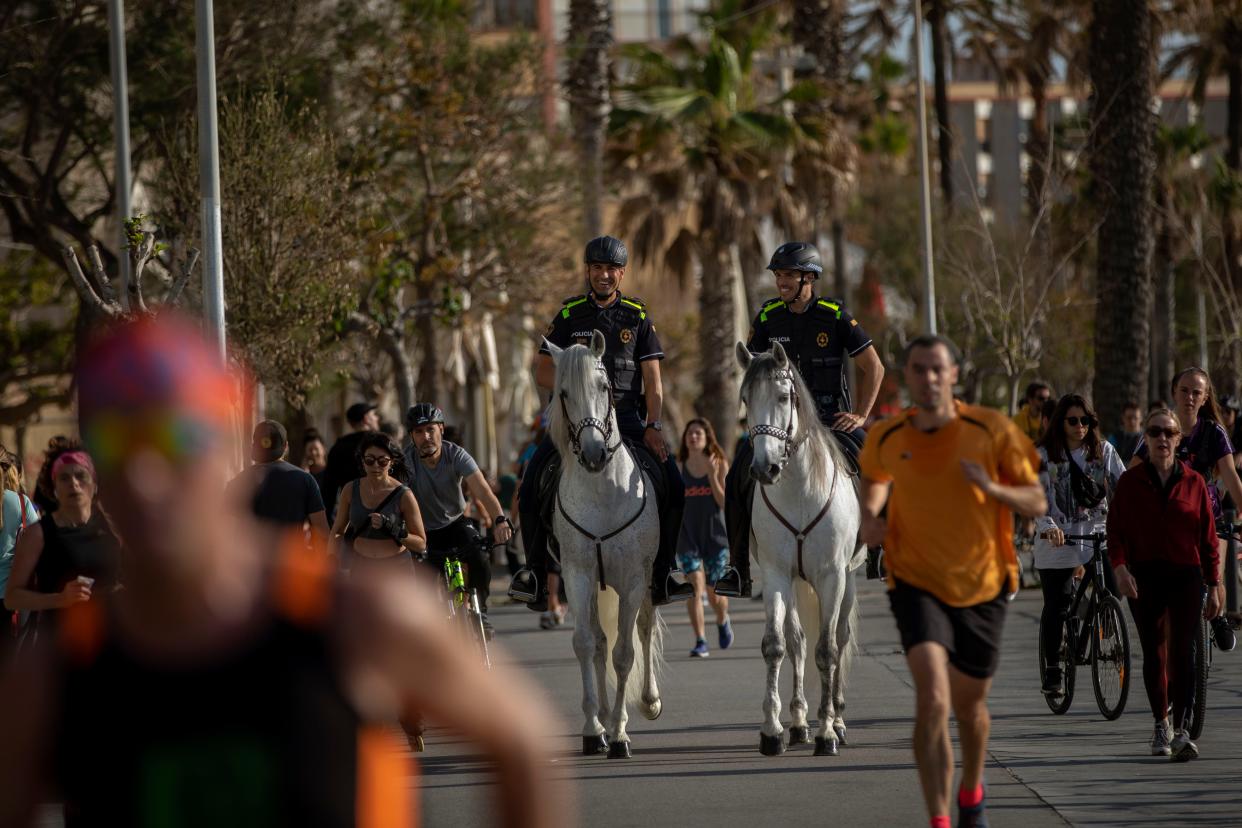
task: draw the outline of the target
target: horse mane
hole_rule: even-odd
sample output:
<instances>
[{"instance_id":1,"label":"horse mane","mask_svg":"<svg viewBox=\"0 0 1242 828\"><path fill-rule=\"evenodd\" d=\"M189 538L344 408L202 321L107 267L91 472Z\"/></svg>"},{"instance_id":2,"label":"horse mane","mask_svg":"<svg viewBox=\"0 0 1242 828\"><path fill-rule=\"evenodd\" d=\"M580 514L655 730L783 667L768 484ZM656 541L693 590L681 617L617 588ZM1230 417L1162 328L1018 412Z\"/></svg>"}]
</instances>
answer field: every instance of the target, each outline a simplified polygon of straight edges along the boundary
<instances>
[{"instance_id":1,"label":"horse mane","mask_svg":"<svg viewBox=\"0 0 1242 828\"><path fill-rule=\"evenodd\" d=\"M599 370L599 361L593 356L589 347L579 344L575 344L563 350L556 362L555 379L548 420L548 431L559 451L564 452L569 444L569 432L560 401L560 393L563 388L570 387L581 389L587 387L587 382L594 371Z\"/></svg>"},{"instance_id":2,"label":"horse mane","mask_svg":"<svg viewBox=\"0 0 1242 828\"><path fill-rule=\"evenodd\" d=\"M796 409L799 429L805 441L809 455L811 478L809 482L816 490L816 496L826 496L834 468L846 468L844 455L836 440L821 422L811 392L794 364L790 361L787 366L792 377L797 400ZM745 397L763 377L768 377L782 369L778 368L774 354L769 351L754 356L743 377L741 385L741 394Z\"/></svg>"}]
</instances>

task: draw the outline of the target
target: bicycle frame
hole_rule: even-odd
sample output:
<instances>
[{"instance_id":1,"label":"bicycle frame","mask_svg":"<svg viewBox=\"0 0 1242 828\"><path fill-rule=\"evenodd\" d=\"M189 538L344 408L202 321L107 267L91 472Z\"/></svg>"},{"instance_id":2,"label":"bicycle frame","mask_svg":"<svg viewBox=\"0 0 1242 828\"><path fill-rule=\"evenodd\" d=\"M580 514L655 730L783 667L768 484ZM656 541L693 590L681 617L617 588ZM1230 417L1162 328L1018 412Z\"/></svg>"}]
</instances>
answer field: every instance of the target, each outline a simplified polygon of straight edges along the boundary
<instances>
[{"instance_id":1,"label":"bicycle frame","mask_svg":"<svg viewBox=\"0 0 1242 828\"><path fill-rule=\"evenodd\" d=\"M1091 632L1102 596L1111 594L1107 587L1104 574L1104 561L1102 553L1102 547L1106 537L1105 533L1098 531L1089 534L1064 536L1067 541L1091 541L1094 555L1089 563L1090 569L1089 576L1081 579L1066 615L1066 623L1070 625L1075 662L1083 666L1088 663ZM1090 596L1086 595L1088 587L1092 588Z\"/></svg>"}]
</instances>

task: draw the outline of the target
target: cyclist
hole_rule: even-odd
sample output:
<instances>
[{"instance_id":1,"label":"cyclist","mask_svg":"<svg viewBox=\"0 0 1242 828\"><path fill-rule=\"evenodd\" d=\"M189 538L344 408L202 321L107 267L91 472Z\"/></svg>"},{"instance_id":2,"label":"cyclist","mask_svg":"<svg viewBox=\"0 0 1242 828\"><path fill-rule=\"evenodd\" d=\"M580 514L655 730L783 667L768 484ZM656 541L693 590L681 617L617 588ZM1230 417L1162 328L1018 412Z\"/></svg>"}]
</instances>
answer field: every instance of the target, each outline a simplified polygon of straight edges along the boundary
<instances>
[{"instance_id":1,"label":"cyclist","mask_svg":"<svg viewBox=\"0 0 1242 828\"><path fill-rule=\"evenodd\" d=\"M1124 468L1114 447L1100 438L1097 417L1083 396L1071 393L1061 398L1050 420L1050 425L1038 449L1049 514L1037 521L1040 532L1034 546L1034 563L1039 572L1044 601L1040 627L1046 658L1042 689L1045 694L1058 695L1062 692L1062 676L1057 656L1060 646L1062 617L1072 598L1072 578L1093 556L1093 547L1085 542L1066 543L1065 534L1088 534L1106 518L1110 499ZM1116 586L1109 566L1103 570L1108 587L1115 594Z\"/></svg>"},{"instance_id":2,"label":"cyclist","mask_svg":"<svg viewBox=\"0 0 1242 828\"><path fill-rule=\"evenodd\" d=\"M773 272L779 296L765 303L754 319L747 347L753 353L769 351L774 343L781 343L811 391L821 422L830 428L850 457L856 459L865 434L862 428L877 397L885 370L869 336L838 301L818 297L814 287L822 272L821 256L813 245L803 242L787 242L776 249L766 269ZM726 516L731 564L714 588L718 596L749 597L752 590L750 574L750 523L755 483L749 473L753 450L749 441L740 444L726 480ZM853 400L847 379L846 357L853 359L860 375L857 399Z\"/></svg>"},{"instance_id":3,"label":"cyclist","mask_svg":"<svg viewBox=\"0 0 1242 828\"><path fill-rule=\"evenodd\" d=\"M445 630L440 615L415 578L335 578L326 555L310 553L300 541L276 547L234 519L225 490L236 411L231 402L233 381L191 325L144 319L112 331L77 360L81 427L98 465L101 498L126 543L125 588L65 610L58 638L41 640L21 669L0 672L0 768L0 822L34 825L39 797L52 790L65 799L68 825L416 825L417 769L399 749L386 724L402 709L416 709L481 744L496 768L503 821L510 825L559 826L568 823L549 778L542 738L557 729L523 678L498 665L489 673Z\"/></svg>"},{"instance_id":4,"label":"cyclist","mask_svg":"<svg viewBox=\"0 0 1242 828\"><path fill-rule=\"evenodd\" d=\"M1191 367L1180 372L1172 379L1173 409L1183 436L1177 447L1177 458L1186 462L1206 480L1215 519L1219 522L1222 518L1222 488L1231 495L1235 503L1242 503L1242 483L1233 456L1234 449L1222 424L1223 420L1210 377L1201 368ZM1237 642L1231 627L1224 615L1210 619L1218 649L1224 652L1231 651ZM1129 467L1135 467L1148 458L1145 441L1139 445ZM1224 605L1224 584L1220 581L1218 588L1220 605ZM1218 558L1223 562L1224 554L1219 554Z\"/></svg>"},{"instance_id":5,"label":"cyclist","mask_svg":"<svg viewBox=\"0 0 1242 828\"><path fill-rule=\"evenodd\" d=\"M666 443L662 428L663 389L659 363L665 357L653 323L644 302L620 293L628 261L628 249L618 238L603 236L589 241L584 252L588 293L567 299L546 330L545 341L562 348L589 342L594 329L602 332L607 343L603 363L612 387L615 411L621 436L633 445L643 447L662 465L668 502L660 506L660 542L653 566L651 588L653 603L659 605L694 594L691 585L676 582L671 576L684 505L684 482ZM528 565L514 576L509 592L512 597L541 612L548 609L546 579L548 568L547 538L541 519L540 478L555 449L550 437L545 437L526 466L519 492L519 515ZM535 380L542 389L551 392L555 382L555 366L546 344L535 359Z\"/></svg>"},{"instance_id":6,"label":"cyclist","mask_svg":"<svg viewBox=\"0 0 1242 828\"><path fill-rule=\"evenodd\" d=\"M475 502L479 504L494 528L494 541L499 544L507 543L512 536L512 527L483 473L469 453L459 445L444 439L444 415L440 408L431 403L419 402L406 412L405 425L411 441L405 452L412 486L427 532L427 549L437 567L443 565L443 556L454 555L466 565L467 586L477 590L485 628L490 636L491 627L486 614L491 580L490 551L465 515L466 503L462 488L464 482Z\"/></svg>"},{"instance_id":7,"label":"cyclist","mask_svg":"<svg viewBox=\"0 0 1242 828\"><path fill-rule=\"evenodd\" d=\"M347 569L354 573L363 570L392 573L413 571L413 553L426 549L426 532L423 526L418 503L406 483L410 477L402 453L386 434L379 432L366 432L356 448L358 465L365 469L365 475L342 488L332 532L334 538L341 539Z\"/></svg>"},{"instance_id":8,"label":"cyclist","mask_svg":"<svg viewBox=\"0 0 1242 828\"><path fill-rule=\"evenodd\" d=\"M995 411L954 401L953 390L959 375L957 348L944 337L925 335L911 340L904 357L904 374L914 409L875 425L861 453L863 521L860 534L865 544L884 544L888 567L889 597L916 690L914 749L932 828L947 828L954 764L948 724L950 706L956 715L962 749L962 781L958 795L959 827L987 825L982 778L990 720L986 699L997 664L1008 595L1018 589L1017 559L1012 544L1012 512L1038 518L1048 508L1037 475L1037 456L1033 445L1012 420ZM887 500L887 520L881 514Z\"/></svg>"},{"instance_id":9,"label":"cyclist","mask_svg":"<svg viewBox=\"0 0 1242 828\"><path fill-rule=\"evenodd\" d=\"M1145 687L1156 724L1150 746L1152 755L1170 755L1174 761L1187 761L1198 756L1198 749L1182 726L1194 695L1194 631L1200 617L1215 618L1220 609L1218 550L1211 499L1204 478L1178 457L1183 431L1178 417L1168 410L1156 410L1147 416L1144 459L1121 476L1108 517L1108 547L1120 594L1128 597L1144 656L1143 672ZM1170 740L1170 700L1174 732Z\"/></svg>"}]
</instances>

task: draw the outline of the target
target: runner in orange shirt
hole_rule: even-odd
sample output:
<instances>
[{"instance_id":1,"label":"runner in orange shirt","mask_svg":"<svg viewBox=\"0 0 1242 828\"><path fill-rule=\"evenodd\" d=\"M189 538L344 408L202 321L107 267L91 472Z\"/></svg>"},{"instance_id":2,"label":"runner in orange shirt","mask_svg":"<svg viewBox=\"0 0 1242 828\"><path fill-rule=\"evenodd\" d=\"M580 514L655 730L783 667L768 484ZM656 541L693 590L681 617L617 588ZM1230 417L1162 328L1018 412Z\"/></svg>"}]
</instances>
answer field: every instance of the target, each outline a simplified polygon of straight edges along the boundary
<instances>
[{"instance_id":1,"label":"runner in orange shirt","mask_svg":"<svg viewBox=\"0 0 1242 828\"><path fill-rule=\"evenodd\" d=\"M963 772L958 798L960 826L986 826L982 770L990 724L986 698L997 663L1008 594L1018 589L1017 557L1012 546L1013 511L1030 518L1044 513L1047 504L1037 478L1037 456L1033 445L1010 419L993 410L962 404L952 398L959 371L956 348L948 339L927 334L912 341L905 352L904 374L914 408L871 429L860 458L863 480L862 540L869 545L884 544L889 574L889 596L916 689L914 749L932 828L948 828L954 761L948 726L950 704L959 722ZM887 501L887 520L880 515Z\"/></svg>"}]
</instances>

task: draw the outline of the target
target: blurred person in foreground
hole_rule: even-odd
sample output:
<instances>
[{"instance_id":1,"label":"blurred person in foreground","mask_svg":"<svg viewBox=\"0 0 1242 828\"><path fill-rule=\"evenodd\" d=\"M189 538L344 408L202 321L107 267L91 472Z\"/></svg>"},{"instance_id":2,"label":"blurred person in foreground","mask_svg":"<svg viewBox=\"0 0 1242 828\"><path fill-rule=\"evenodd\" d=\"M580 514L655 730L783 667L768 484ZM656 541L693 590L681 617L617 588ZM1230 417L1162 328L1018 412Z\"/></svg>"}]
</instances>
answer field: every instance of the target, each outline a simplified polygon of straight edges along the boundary
<instances>
[{"instance_id":1,"label":"blurred person in foreground","mask_svg":"<svg viewBox=\"0 0 1242 828\"><path fill-rule=\"evenodd\" d=\"M84 351L78 362L81 428L95 456L105 502L126 545L126 589L66 611L56 639L42 640L19 667L0 675L0 825L31 825L39 797L53 793L64 801L67 828L83 825L170 826L267 825L313 826L416 825L411 778L417 771L384 726L404 710L416 710L478 742L499 772L499 823L516 826L566 825L566 809L548 784L541 738L557 731L521 678L496 667L490 674L444 627L438 602L411 578L336 578L327 553L308 551L302 541L283 543L279 557L263 546L252 518L225 495L232 382L191 327L177 321L145 319L113 329Z\"/></svg>"},{"instance_id":2,"label":"blurred person in foreground","mask_svg":"<svg viewBox=\"0 0 1242 828\"><path fill-rule=\"evenodd\" d=\"M319 486L309 472L285 461L288 445L287 432L282 424L272 419L257 423L252 434L251 457L254 464L240 473L230 484L230 498L239 501L249 497L254 516L275 526L302 531L308 529L313 543L320 544L326 542L328 530L325 510Z\"/></svg>"}]
</instances>

